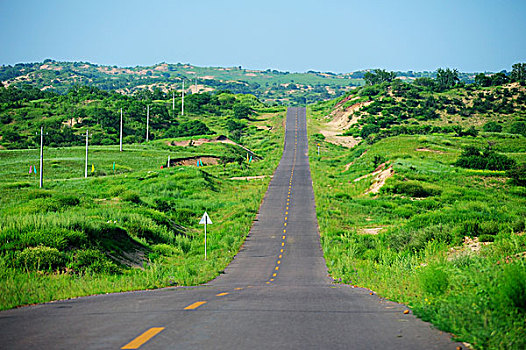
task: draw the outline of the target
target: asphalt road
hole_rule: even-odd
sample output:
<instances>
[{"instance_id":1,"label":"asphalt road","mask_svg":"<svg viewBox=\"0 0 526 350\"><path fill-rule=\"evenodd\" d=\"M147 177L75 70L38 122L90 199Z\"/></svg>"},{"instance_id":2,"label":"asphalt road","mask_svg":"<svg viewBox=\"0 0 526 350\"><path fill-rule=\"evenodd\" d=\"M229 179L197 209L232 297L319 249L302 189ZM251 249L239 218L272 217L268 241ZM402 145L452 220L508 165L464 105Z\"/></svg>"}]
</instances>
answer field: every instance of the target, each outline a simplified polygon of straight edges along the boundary
<instances>
[{"instance_id":1,"label":"asphalt road","mask_svg":"<svg viewBox=\"0 0 526 350\"><path fill-rule=\"evenodd\" d=\"M173 288L87 297L9 310L0 313L0 349L266 349L270 348L291 349L455 349L459 344L451 342L450 336L434 329L411 314L403 314L405 307L379 298L364 289L332 284L328 276L320 245L307 150L306 116L304 108L288 108L284 155L270 184L256 221L241 251L221 276L205 286L189 288Z\"/></svg>"}]
</instances>

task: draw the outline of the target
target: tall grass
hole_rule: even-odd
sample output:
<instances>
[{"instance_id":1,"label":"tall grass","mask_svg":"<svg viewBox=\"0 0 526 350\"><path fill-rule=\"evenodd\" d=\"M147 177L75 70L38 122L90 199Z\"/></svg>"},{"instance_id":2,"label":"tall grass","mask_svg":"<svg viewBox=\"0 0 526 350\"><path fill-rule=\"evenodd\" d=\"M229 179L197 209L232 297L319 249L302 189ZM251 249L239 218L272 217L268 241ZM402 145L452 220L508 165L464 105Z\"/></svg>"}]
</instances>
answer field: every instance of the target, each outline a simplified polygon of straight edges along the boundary
<instances>
[{"instance_id":1,"label":"tall grass","mask_svg":"<svg viewBox=\"0 0 526 350\"><path fill-rule=\"evenodd\" d=\"M241 148L222 144L208 144L186 148L167 145L160 140L147 145L128 145L124 155L111 147L93 147L95 168L110 167L115 159L118 166L115 174L106 170L84 180L73 167L66 168L62 160L69 159L75 167L82 165L81 148L48 149L46 153L49 164L57 164L46 173L45 189L37 189L33 179L22 182L16 180L15 169L31 160L31 151L0 151L0 309L53 300L92 294L181 285L196 285L213 279L227 266L242 244L254 219L270 178L254 181L236 181L228 179L234 176L271 175L279 162L284 131L282 125L283 113L274 113L254 122L272 125L272 131L252 129L243 136L242 143L263 158L250 164L234 163L199 168L183 166L159 169L170 154L172 159L179 155L220 155L225 152L238 152L244 157L246 153ZM198 222L204 211L208 212L214 222L208 233L208 260L204 261L204 233Z\"/></svg>"},{"instance_id":2,"label":"tall grass","mask_svg":"<svg viewBox=\"0 0 526 350\"><path fill-rule=\"evenodd\" d=\"M311 136L310 159L322 245L329 270L335 280L372 289L384 297L408 304L418 316L478 348L506 348L521 349L526 347L525 307L526 239L525 231L526 198L524 189L511 184L503 172L475 171L458 168L453 166L463 147L489 141L499 150L520 163L526 161L526 139L459 138L448 135L400 136L385 139L372 145L362 144L355 149L350 150L323 142L321 156L317 155L312 135L316 133L330 107L310 111L309 122ZM381 158L393 166L394 176L388 180L378 195L364 195L373 181L373 175L355 182L354 180L373 171L377 165L376 158ZM478 245L479 250L473 251L464 243L466 236L486 243ZM366 233L367 227L380 229L376 235ZM434 149L441 152L418 152L422 148ZM346 165L355 162L346 170Z\"/></svg>"}]
</instances>

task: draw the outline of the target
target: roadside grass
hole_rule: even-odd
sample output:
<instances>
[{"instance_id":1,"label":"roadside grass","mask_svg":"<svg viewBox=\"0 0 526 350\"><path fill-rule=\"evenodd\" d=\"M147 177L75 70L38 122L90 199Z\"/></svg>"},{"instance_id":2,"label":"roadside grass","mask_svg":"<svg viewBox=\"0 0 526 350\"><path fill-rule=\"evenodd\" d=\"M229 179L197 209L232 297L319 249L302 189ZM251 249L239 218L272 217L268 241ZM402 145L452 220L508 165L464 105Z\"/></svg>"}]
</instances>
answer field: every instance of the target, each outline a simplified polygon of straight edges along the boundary
<instances>
[{"instance_id":1,"label":"roadside grass","mask_svg":"<svg viewBox=\"0 0 526 350\"><path fill-rule=\"evenodd\" d=\"M351 150L325 142L316 134L331 104L309 108L310 160L322 246L330 274L338 282L370 288L382 296L409 305L416 315L477 348L526 348L526 281L526 238L524 234L526 213L526 188L512 185L504 171L470 170L453 166L463 147L470 145L481 147L491 142L494 149L505 154L520 164L526 161L526 138L515 135L496 135L484 132L481 137L456 137L451 134L407 135L386 138L373 144L363 143ZM373 172L382 162L393 167L394 173L377 194L364 194L374 181L374 176L357 179ZM321 142L321 155L317 156L317 142ZM376 229L377 235L364 229Z\"/></svg>"},{"instance_id":2,"label":"roadside grass","mask_svg":"<svg viewBox=\"0 0 526 350\"><path fill-rule=\"evenodd\" d=\"M240 141L263 158L246 164L246 151L238 146L212 143L189 147L168 146L162 139L146 145L125 145L125 152L119 152L116 146L90 146L90 172L92 162L96 171L84 180L84 151L82 147L60 148L45 148L44 189L38 189L38 179L28 173L29 165L39 165L34 159L38 155L36 150L0 151L0 309L86 295L174 286L189 286L206 282L218 276L237 253L250 229L273 172L281 157L284 112L269 113L258 122L272 125L272 130L249 129ZM222 157L226 154L236 155L238 161L210 166L177 166L161 169L168 157L207 156ZM204 232L199 220L206 210L214 222L208 229L206 262L204 260ZM228 179L234 176L247 176L270 175L266 178L252 181ZM114 160L116 164L115 175L112 168Z\"/></svg>"}]
</instances>

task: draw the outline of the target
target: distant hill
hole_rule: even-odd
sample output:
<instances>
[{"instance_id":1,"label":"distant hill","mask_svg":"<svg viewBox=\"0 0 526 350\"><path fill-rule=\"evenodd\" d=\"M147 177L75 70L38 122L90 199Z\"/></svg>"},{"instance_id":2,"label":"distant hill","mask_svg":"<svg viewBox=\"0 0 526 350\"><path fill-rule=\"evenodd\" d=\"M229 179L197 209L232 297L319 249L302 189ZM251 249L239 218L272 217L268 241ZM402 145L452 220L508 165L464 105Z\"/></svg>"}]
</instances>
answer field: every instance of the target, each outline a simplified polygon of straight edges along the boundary
<instances>
[{"instance_id":1,"label":"distant hill","mask_svg":"<svg viewBox=\"0 0 526 350\"><path fill-rule=\"evenodd\" d=\"M200 67L188 64L175 64L161 63L151 66L122 67L98 65L86 62L60 62L48 59L43 62L17 64L0 66L0 80L4 86L21 87L26 84L45 90L50 90L63 94L75 86L89 86L108 91L113 90L126 94L133 94L139 90L159 88L166 93L173 91L180 91L184 79L185 89L190 92L201 92L219 90L228 90L233 93L247 93L254 94L263 102L290 105L304 104L339 97L354 87L363 85L366 70L343 74L309 71L305 73L292 73L275 70L250 70L240 67ZM410 72L395 72L400 79L408 81L421 77L435 77L435 72ZM472 82L475 74L467 73L460 73L459 78L465 82Z\"/></svg>"}]
</instances>

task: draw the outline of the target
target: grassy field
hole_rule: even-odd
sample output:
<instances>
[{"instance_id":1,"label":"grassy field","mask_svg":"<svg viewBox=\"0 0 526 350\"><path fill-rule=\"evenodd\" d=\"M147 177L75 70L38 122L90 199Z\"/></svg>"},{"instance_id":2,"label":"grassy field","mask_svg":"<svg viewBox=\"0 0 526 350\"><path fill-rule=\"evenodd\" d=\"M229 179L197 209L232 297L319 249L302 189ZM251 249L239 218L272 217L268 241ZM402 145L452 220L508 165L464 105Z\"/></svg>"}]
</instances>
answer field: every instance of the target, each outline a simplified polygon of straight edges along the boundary
<instances>
[{"instance_id":1,"label":"grassy field","mask_svg":"<svg viewBox=\"0 0 526 350\"><path fill-rule=\"evenodd\" d=\"M84 147L45 148L44 189L39 189L37 176L28 174L30 164L38 167L38 150L1 150L0 156L0 309L83 295L181 285L196 285L217 277L237 252L249 231L271 177L255 180L230 180L234 176L271 175L281 158L284 110L278 111L264 111L252 120L240 142L262 158L249 164L245 161L247 151L235 145L210 142L197 146L170 146L171 140L159 140L146 144L125 145L124 152L120 153L117 146L95 146L90 148L90 175L84 179ZM190 157L217 157L220 164L201 167L193 166L165 166L169 155L171 159ZM204 261L204 232L198 221L206 210L213 221L208 233L208 259Z\"/></svg>"},{"instance_id":2,"label":"grassy field","mask_svg":"<svg viewBox=\"0 0 526 350\"><path fill-rule=\"evenodd\" d=\"M324 117L331 109L331 103L309 109L310 154L312 174L323 249L330 273L337 282L366 287L389 299L408 304L418 316L478 348L524 348L526 344L526 264L525 260L526 244L525 228L526 206L526 188L512 184L504 171L474 170L454 166L463 148L470 145L483 146L490 142L495 149L520 163L526 162L526 138L520 135L483 133L478 137L457 137L452 134L406 135L385 138L373 143L363 142L352 150L325 142L318 132L325 122ZM382 171L387 180L378 193L366 193L378 181ZM321 142L321 156L316 155L316 145Z\"/></svg>"}]
</instances>

